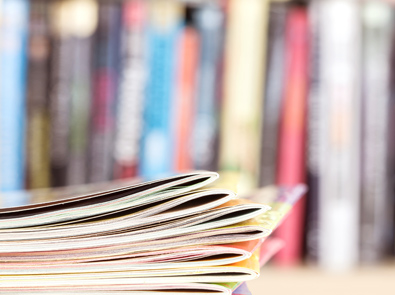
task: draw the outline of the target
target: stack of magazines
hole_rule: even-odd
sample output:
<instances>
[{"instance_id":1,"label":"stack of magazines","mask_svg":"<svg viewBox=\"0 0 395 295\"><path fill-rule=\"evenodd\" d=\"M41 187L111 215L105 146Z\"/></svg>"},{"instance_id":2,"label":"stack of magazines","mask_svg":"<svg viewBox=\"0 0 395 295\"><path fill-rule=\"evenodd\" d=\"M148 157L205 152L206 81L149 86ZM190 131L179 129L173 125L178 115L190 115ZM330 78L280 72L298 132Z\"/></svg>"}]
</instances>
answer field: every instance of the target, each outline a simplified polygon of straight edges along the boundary
<instances>
[{"instance_id":1,"label":"stack of magazines","mask_svg":"<svg viewBox=\"0 0 395 295\"><path fill-rule=\"evenodd\" d=\"M219 177L216 173L198 171L143 183L119 183L114 187L75 197L20 207L0 209L0 294L30 294L34 293L67 294L230 294L243 282L258 277L260 265L268 260L282 246L277 240L267 238L291 208L293 203L301 193L300 187L271 193L257 193L254 197L261 200L266 199L265 204L237 197L232 191L215 187L212 182Z\"/></svg>"}]
</instances>

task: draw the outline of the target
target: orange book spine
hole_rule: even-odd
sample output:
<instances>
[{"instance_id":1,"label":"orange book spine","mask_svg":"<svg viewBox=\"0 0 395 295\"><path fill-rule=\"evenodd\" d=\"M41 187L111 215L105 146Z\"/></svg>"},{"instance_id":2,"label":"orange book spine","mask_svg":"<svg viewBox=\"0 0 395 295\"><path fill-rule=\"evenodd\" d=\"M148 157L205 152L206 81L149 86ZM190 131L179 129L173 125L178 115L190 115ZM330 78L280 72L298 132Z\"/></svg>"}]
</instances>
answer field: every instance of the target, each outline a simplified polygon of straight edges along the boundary
<instances>
[{"instance_id":1,"label":"orange book spine","mask_svg":"<svg viewBox=\"0 0 395 295\"><path fill-rule=\"evenodd\" d=\"M285 81L280 123L279 142L277 180L277 184L281 186L291 186L305 182L305 147L308 86L308 58L309 54L308 29L308 17L306 8L296 7L291 9L287 17L286 32L285 59ZM279 265L291 265L297 263L301 257L302 250L305 199L303 196L291 212L288 217L277 230L277 236L285 241L285 247L276 255L275 260Z\"/></svg>"},{"instance_id":2,"label":"orange book spine","mask_svg":"<svg viewBox=\"0 0 395 295\"><path fill-rule=\"evenodd\" d=\"M176 105L177 110L176 127L176 138L175 142L176 146L175 163L175 171L183 171L192 169L191 147L191 143L193 120L195 109L195 95L196 75L198 63L199 43L199 36L196 30L192 27L186 26L180 39L180 55L181 53L177 83L178 83Z\"/></svg>"}]
</instances>

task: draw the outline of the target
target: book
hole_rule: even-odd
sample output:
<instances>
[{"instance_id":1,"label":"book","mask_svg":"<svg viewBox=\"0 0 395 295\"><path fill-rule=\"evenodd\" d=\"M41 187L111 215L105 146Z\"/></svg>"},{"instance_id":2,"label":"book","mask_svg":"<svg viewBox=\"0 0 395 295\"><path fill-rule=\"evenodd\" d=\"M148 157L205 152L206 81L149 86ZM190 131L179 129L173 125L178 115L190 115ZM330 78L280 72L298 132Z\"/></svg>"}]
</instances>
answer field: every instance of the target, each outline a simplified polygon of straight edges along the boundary
<instances>
[{"instance_id":1,"label":"book","mask_svg":"<svg viewBox=\"0 0 395 295\"><path fill-rule=\"evenodd\" d=\"M388 142L389 124L388 114L390 95L390 67L391 49L393 45L393 35L394 15L391 5L383 2L367 1L362 6L362 30L363 35L362 52L362 121L362 128L361 197L360 230L360 258L362 262L372 263L380 261L388 251L389 247L388 225L393 217L393 208L389 207L390 200L389 186L390 182Z\"/></svg>"},{"instance_id":2,"label":"book","mask_svg":"<svg viewBox=\"0 0 395 295\"><path fill-rule=\"evenodd\" d=\"M50 186L49 140L49 111L47 107L48 101L48 85L49 78L48 71L50 55L50 44L49 21L47 2L42 0L33 0L30 5L29 25L30 29L29 34L27 88L26 94L27 104L27 111L26 118L27 122L26 135L26 187L30 189L41 188Z\"/></svg>"},{"instance_id":3,"label":"book","mask_svg":"<svg viewBox=\"0 0 395 295\"><path fill-rule=\"evenodd\" d=\"M190 16L180 34L179 41L179 48L177 51L179 55L178 63L176 71L175 93L174 106L176 110L174 116L173 123L175 127L174 154L174 170L179 172L193 170L191 149L193 145L192 139L193 137L193 124L196 111L196 80L199 51L199 44L200 40L198 32L192 24L192 14L194 13L191 9L186 12L187 17Z\"/></svg>"},{"instance_id":4,"label":"book","mask_svg":"<svg viewBox=\"0 0 395 295\"><path fill-rule=\"evenodd\" d=\"M2 80L0 90L0 191L6 191L19 190L24 188L25 180L25 142L24 138L25 130L25 119L26 99L25 95L27 52L27 34L29 15L29 1L23 0L5 0L2 2L1 19L1 33L0 76ZM3 200L2 206L12 206L25 204L26 200L21 196L15 195L12 199L8 198Z\"/></svg>"},{"instance_id":5,"label":"book","mask_svg":"<svg viewBox=\"0 0 395 295\"><path fill-rule=\"evenodd\" d=\"M264 261L278 248L278 242L264 241L288 213L301 190L279 190L274 194L266 195L266 204L240 199L231 191L207 186L219 177L217 173L203 171L197 171L133 185L125 181L120 185L79 196L55 201L24 206L0 209L0 254L2 261L0 268L3 275L0 279L0 291L5 294L22 294L30 292L58 292L62 294L103 292L110 294L129 291L135 293L159 294L165 291L175 294L230 294L242 281L254 279L259 275L259 253L263 253Z\"/></svg>"},{"instance_id":6,"label":"book","mask_svg":"<svg viewBox=\"0 0 395 295\"><path fill-rule=\"evenodd\" d=\"M263 110L262 108L263 117L261 129L263 133L261 137L261 149L260 158L261 164L259 172L259 186L273 185L276 181L277 161L278 136L280 121L280 112L284 89L285 59L285 34L286 18L289 4L283 3L277 3L273 2L270 7L269 16L268 45L268 51L265 88Z\"/></svg>"},{"instance_id":7,"label":"book","mask_svg":"<svg viewBox=\"0 0 395 295\"><path fill-rule=\"evenodd\" d=\"M246 193L258 186L259 161L261 149L260 145L263 98L263 92L264 70L266 53L266 38L269 6L268 1L254 0L232 0L228 2L227 11L225 49L225 67L223 87L223 95L221 117L221 129L219 143L219 171L227 172L229 178L239 178L238 193Z\"/></svg>"},{"instance_id":8,"label":"book","mask_svg":"<svg viewBox=\"0 0 395 295\"><path fill-rule=\"evenodd\" d=\"M390 64L391 70L389 80L390 95L388 113L388 127L391 131L395 125L395 71L393 70L395 67L395 46L393 45L391 49L390 56ZM388 136L388 162L389 166L388 169L390 174L394 174L395 170L395 136L393 132L389 132L387 136ZM391 257L395 255L395 231L394 233L395 225L395 218L394 218L387 228L387 235L391 241L390 246L389 253ZM395 198L392 194L392 197L390 197L392 205L391 204L392 209L395 216ZM395 42L395 31L392 37L393 42ZM393 185L391 185L390 190L392 193L393 189Z\"/></svg>"},{"instance_id":9,"label":"book","mask_svg":"<svg viewBox=\"0 0 395 295\"><path fill-rule=\"evenodd\" d=\"M197 71L196 94L196 109L193 124L191 154L194 169L213 170L217 170L218 150L219 118L220 104L221 70L223 55L223 47L225 27L225 12L220 6L214 3L210 3L197 8L197 10L193 16L195 21L194 22L200 38L199 47L199 62Z\"/></svg>"},{"instance_id":10,"label":"book","mask_svg":"<svg viewBox=\"0 0 395 295\"><path fill-rule=\"evenodd\" d=\"M68 21L72 16L72 0L55 0L48 4L50 12L51 53L49 67L49 101L50 123L50 164L51 186L56 187L65 186L67 183L67 172L69 157L70 116L71 102L71 88L70 90L72 63L70 62L72 55L72 51L73 45L71 35L74 26Z\"/></svg>"},{"instance_id":11,"label":"book","mask_svg":"<svg viewBox=\"0 0 395 295\"><path fill-rule=\"evenodd\" d=\"M360 5L358 1L347 0L343 1L333 0L329 1L320 1L320 18L322 22L320 43L321 57L319 93L320 99L319 115L323 121L323 127L320 137L319 163L320 167L319 208L319 265L326 269L337 270L344 270L355 266L358 261L359 253L360 195L360 178L361 168L360 163L361 135L361 93L360 68L361 48Z\"/></svg>"},{"instance_id":12,"label":"book","mask_svg":"<svg viewBox=\"0 0 395 295\"><path fill-rule=\"evenodd\" d=\"M320 167L319 160L319 152L321 148L319 145L323 143L320 140L321 132L323 132L323 119L320 112L320 105L321 101L319 93L320 86L321 48L321 41L320 43L321 33L320 4L316 1L310 3L308 8L310 27L310 50L309 89L308 100L307 131L306 163L307 175L307 182L309 189L307 196L306 212L305 223L306 227L305 242L306 260L310 263L317 263L319 254L319 217L320 179L321 175L319 171Z\"/></svg>"},{"instance_id":13,"label":"book","mask_svg":"<svg viewBox=\"0 0 395 295\"><path fill-rule=\"evenodd\" d=\"M140 141L142 136L143 122L143 108L148 77L147 34L148 8L147 1L135 0L124 2L122 9L122 20L121 51L122 67L119 82L119 90L118 94L116 132L114 151L114 178L127 178L137 176L140 150Z\"/></svg>"},{"instance_id":14,"label":"book","mask_svg":"<svg viewBox=\"0 0 395 295\"><path fill-rule=\"evenodd\" d=\"M89 163L88 182L100 182L107 181L113 178L113 157L115 133L117 96L118 92L118 81L120 49L120 38L121 18L122 12L120 3L113 1L106 1L99 4L98 24L94 39L96 51L94 56L93 85L93 95L91 105L91 121L89 155Z\"/></svg>"},{"instance_id":15,"label":"book","mask_svg":"<svg viewBox=\"0 0 395 295\"><path fill-rule=\"evenodd\" d=\"M308 27L308 17L306 7L291 7L287 16L285 35L285 67L284 80L285 78L283 99L281 103L277 170L276 181L277 185L286 186L292 186L300 183L304 183L306 179L305 162L306 123L307 109L308 81L309 34ZM295 206L293 211L279 228L275 234L285 242L285 247L275 256L275 262L281 265L293 265L299 262L302 256L305 203L304 196Z\"/></svg>"},{"instance_id":16,"label":"book","mask_svg":"<svg viewBox=\"0 0 395 295\"><path fill-rule=\"evenodd\" d=\"M177 47L183 25L183 19L184 7L180 2L168 0L155 0L149 2L149 16L147 32L148 36L148 76L146 98L144 104L144 119L143 134L140 154L139 173L143 178L148 179L159 177L168 173L174 169L175 128L173 119L175 106L174 102L175 98L175 90L174 88L176 76L177 54Z\"/></svg>"},{"instance_id":17,"label":"book","mask_svg":"<svg viewBox=\"0 0 395 295\"><path fill-rule=\"evenodd\" d=\"M70 117L69 136L68 140L69 150L66 180L66 185L74 185L87 183L88 177L88 155L90 127L92 89L93 53L93 35L97 28L98 16L98 5L96 1L92 0L75 0L70 3L70 9L73 16L72 29L70 36L72 43L69 62L71 67L70 72Z\"/></svg>"}]
</instances>

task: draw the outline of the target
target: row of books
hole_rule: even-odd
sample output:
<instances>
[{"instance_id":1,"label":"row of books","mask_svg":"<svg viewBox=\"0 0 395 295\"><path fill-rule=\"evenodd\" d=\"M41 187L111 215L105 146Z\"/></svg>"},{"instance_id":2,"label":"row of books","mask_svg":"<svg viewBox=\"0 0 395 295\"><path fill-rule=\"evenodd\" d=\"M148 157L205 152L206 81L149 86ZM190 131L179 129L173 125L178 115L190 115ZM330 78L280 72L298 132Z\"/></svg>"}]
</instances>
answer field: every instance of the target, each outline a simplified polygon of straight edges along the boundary
<instances>
[{"instance_id":1,"label":"row of books","mask_svg":"<svg viewBox=\"0 0 395 295\"><path fill-rule=\"evenodd\" d=\"M224 26L224 16L220 5L209 5L199 8L188 7L180 1L100 1L90 0L28 1L24 0L10 1L2 2L2 38L3 76L7 83L2 83L2 106L1 167L2 171L1 190L6 191L27 188L55 187L107 181L113 179L141 176L146 179L155 178L171 171L186 170L194 168L215 170L212 153L217 121L216 106L221 37Z\"/></svg>"},{"instance_id":2,"label":"row of books","mask_svg":"<svg viewBox=\"0 0 395 295\"><path fill-rule=\"evenodd\" d=\"M279 234L286 239L288 245L278 261L288 264L296 261L305 254L308 261L312 261L327 269L336 270L350 269L359 263L376 263L394 253L394 188L391 180L394 174L394 150L392 130L394 125L392 100L395 91L393 87L395 47L394 30L395 8L386 1L323 0L306 2L298 7L282 3L272 4L270 13L266 79L264 101L262 159L262 186L273 182L283 185L290 185L300 182L308 183L309 191L304 201L299 202L292 214L279 230Z\"/></svg>"},{"instance_id":3,"label":"row of books","mask_svg":"<svg viewBox=\"0 0 395 295\"><path fill-rule=\"evenodd\" d=\"M276 263L289 265L299 262L304 255L330 269L348 268L360 261L379 261L393 246L394 223L393 218L394 197L391 191L392 164L391 109L391 92L394 8L386 2L377 1L329 0L301 2L242 0L187 2L173 0L135 0L113 1L79 0L2 0L1 20L0 83L0 191L5 191L102 182L114 179L134 177L153 179L171 172L190 170L219 170L224 181L237 184L237 193L246 194L259 187L274 184L285 186L308 183L310 193L299 201L288 218L276 232L287 244L276 257ZM27 201L22 193L11 198L2 198L2 206L20 205Z\"/></svg>"}]
</instances>

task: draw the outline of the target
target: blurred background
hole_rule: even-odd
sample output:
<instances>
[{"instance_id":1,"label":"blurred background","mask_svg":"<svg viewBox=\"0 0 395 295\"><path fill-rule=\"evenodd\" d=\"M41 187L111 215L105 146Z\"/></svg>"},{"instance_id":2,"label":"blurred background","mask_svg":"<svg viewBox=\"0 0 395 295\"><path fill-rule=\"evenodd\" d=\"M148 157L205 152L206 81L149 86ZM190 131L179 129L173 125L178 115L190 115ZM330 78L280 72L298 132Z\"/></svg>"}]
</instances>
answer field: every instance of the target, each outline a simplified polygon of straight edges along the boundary
<instances>
[{"instance_id":1,"label":"blurred background","mask_svg":"<svg viewBox=\"0 0 395 295\"><path fill-rule=\"evenodd\" d=\"M329 292L338 294L382 292L387 294L391 289L389 282L395 275L394 251L395 247L394 190L395 144L395 5L388 0L312 0L308 1L252 0L29 0L0 0L0 206L7 207L42 201L24 190L74 186L127 178L151 179L193 169L219 171L223 182L234 184L238 194L247 196L258 188L270 185L291 186L305 182L310 190L298 203L290 216L275 233L286 242L286 246L264 270L261 278L251 283L252 294L267 292L304 294Z\"/></svg>"}]
</instances>

